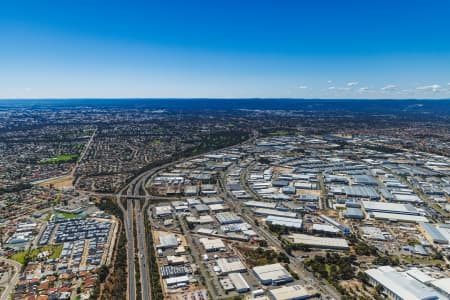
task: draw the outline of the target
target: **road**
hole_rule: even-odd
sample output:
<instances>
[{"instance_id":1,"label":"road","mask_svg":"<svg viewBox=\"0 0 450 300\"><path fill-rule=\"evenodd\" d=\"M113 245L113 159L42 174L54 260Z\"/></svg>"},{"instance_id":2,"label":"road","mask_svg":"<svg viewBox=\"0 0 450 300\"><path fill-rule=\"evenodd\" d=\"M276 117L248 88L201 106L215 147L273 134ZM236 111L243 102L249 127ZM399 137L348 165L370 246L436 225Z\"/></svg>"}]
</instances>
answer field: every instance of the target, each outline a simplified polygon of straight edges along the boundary
<instances>
[{"instance_id":1,"label":"road","mask_svg":"<svg viewBox=\"0 0 450 300\"><path fill-rule=\"evenodd\" d=\"M76 163L71 172L70 175L74 176L75 173L79 166L79 164L82 160L86 154L92 143L96 134L97 130L98 129L94 129L94 131L88 142L85 147Z\"/></svg>"},{"instance_id":2,"label":"road","mask_svg":"<svg viewBox=\"0 0 450 300\"><path fill-rule=\"evenodd\" d=\"M138 253L138 260L140 275L141 291L142 299L151 299L151 289L148 251L145 230L145 220L144 215L146 206L149 202L148 200L156 199L160 198L149 195L145 188L145 184L149 178L170 164L166 164L144 172L136 177L116 194L104 194L90 193L90 195L109 196L116 197L118 203L125 217L124 220L126 231L127 242L128 278L128 299L132 300L136 299L136 289L135 254ZM125 209L119 199L127 199L127 206ZM137 249L135 249L134 222L136 221L136 239ZM141 200L147 200L141 208ZM142 191L145 195L141 195ZM134 201L134 210L133 208Z\"/></svg>"},{"instance_id":3,"label":"road","mask_svg":"<svg viewBox=\"0 0 450 300\"><path fill-rule=\"evenodd\" d=\"M1 295L1 296L0 300L7 300L12 292L18 280L21 268L21 264L15 261L0 257L0 261L7 263L13 266L15 270L13 277L10 281L7 288L5 289Z\"/></svg>"},{"instance_id":4,"label":"road","mask_svg":"<svg viewBox=\"0 0 450 300\"><path fill-rule=\"evenodd\" d=\"M135 275L134 252L135 254L134 247L133 220L133 216L132 201L131 199L127 200L127 208L124 208L121 201L118 195L116 199L118 205L122 211L124 218L125 233L127 240L127 266L128 270L127 287L128 288L127 297L128 300L132 300L136 299L136 288Z\"/></svg>"},{"instance_id":5,"label":"road","mask_svg":"<svg viewBox=\"0 0 450 300\"><path fill-rule=\"evenodd\" d=\"M212 281L200 258L200 253L198 249L198 245L194 244L191 234L189 229L182 218L178 215L177 217L178 217L179 222L183 229L184 234L185 232L185 237L189 245L191 245L192 256L194 259L195 264L197 265L199 269L207 287L212 299L216 299L220 298L216 294L216 290L212 285Z\"/></svg>"},{"instance_id":6,"label":"road","mask_svg":"<svg viewBox=\"0 0 450 300\"><path fill-rule=\"evenodd\" d=\"M148 255L145 230L145 226L144 217L145 211L142 211L140 205L140 201L135 199L135 201L136 230L137 240L139 268L140 268L140 275L141 287L142 299L151 299L150 292L151 289L150 284L150 279L148 263L149 262Z\"/></svg>"}]
</instances>

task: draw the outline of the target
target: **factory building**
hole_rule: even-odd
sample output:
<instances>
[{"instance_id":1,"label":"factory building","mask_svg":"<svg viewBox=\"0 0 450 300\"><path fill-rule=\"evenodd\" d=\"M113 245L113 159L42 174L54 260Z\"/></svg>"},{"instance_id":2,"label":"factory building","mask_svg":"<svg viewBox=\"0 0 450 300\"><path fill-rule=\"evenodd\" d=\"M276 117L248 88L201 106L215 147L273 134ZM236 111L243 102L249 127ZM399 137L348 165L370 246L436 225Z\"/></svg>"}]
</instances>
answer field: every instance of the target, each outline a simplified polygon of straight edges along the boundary
<instances>
[{"instance_id":1,"label":"factory building","mask_svg":"<svg viewBox=\"0 0 450 300\"><path fill-rule=\"evenodd\" d=\"M413 206L409 204L391 203L382 202L368 201L362 201L362 204L366 212L376 212L393 214L416 215L418 216L424 214Z\"/></svg>"},{"instance_id":2,"label":"factory building","mask_svg":"<svg viewBox=\"0 0 450 300\"><path fill-rule=\"evenodd\" d=\"M435 280L431 282L430 281L431 286L432 286L439 292L447 296L448 299L450 299L450 278L442 278L440 279Z\"/></svg>"},{"instance_id":3,"label":"factory building","mask_svg":"<svg viewBox=\"0 0 450 300\"><path fill-rule=\"evenodd\" d=\"M168 235L160 235L159 239L160 243L157 247L159 249L166 249L178 247L179 244L177 238L174 234L170 234Z\"/></svg>"},{"instance_id":4,"label":"factory building","mask_svg":"<svg viewBox=\"0 0 450 300\"><path fill-rule=\"evenodd\" d=\"M245 272L246 268L239 258L235 257L233 258L218 258L216 262L218 267L219 267L222 274L226 274L240 272Z\"/></svg>"},{"instance_id":5,"label":"factory building","mask_svg":"<svg viewBox=\"0 0 450 300\"><path fill-rule=\"evenodd\" d=\"M255 275L262 284L267 285L279 285L293 281L293 276L279 263L275 263L277 264L272 264L268 265L253 267L253 271Z\"/></svg>"},{"instance_id":6,"label":"factory building","mask_svg":"<svg viewBox=\"0 0 450 300\"><path fill-rule=\"evenodd\" d=\"M369 278L370 284L374 286L380 285L383 286L385 292L389 298L396 300L438 300L449 299L434 289L415 279L406 272L398 272L393 268L389 266L383 266L375 269L370 269L365 271Z\"/></svg>"},{"instance_id":7,"label":"factory building","mask_svg":"<svg viewBox=\"0 0 450 300\"><path fill-rule=\"evenodd\" d=\"M215 239L203 238L198 239L203 246L206 252L212 252L225 250L225 245L221 239Z\"/></svg>"},{"instance_id":8,"label":"factory building","mask_svg":"<svg viewBox=\"0 0 450 300\"><path fill-rule=\"evenodd\" d=\"M350 228L347 227L333 219L329 217L324 215L320 215L319 217L324 221L337 228L345 234L350 234L351 231Z\"/></svg>"},{"instance_id":9,"label":"factory building","mask_svg":"<svg viewBox=\"0 0 450 300\"><path fill-rule=\"evenodd\" d=\"M244 278L240 273L230 273L228 276L235 288L238 293L245 293L249 291L250 289L249 285L248 284Z\"/></svg>"},{"instance_id":10,"label":"factory building","mask_svg":"<svg viewBox=\"0 0 450 300\"><path fill-rule=\"evenodd\" d=\"M337 227L331 225L323 224L313 224L312 229L313 233L320 233L330 235L337 235L341 232L340 231Z\"/></svg>"},{"instance_id":11,"label":"factory building","mask_svg":"<svg viewBox=\"0 0 450 300\"><path fill-rule=\"evenodd\" d=\"M291 233L287 238L294 244L302 244L309 247L314 248L326 249L347 250L350 248L346 240L342 238L336 238L320 237L303 234Z\"/></svg>"},{"instance_id":12,"label":"factory building","mask_svg":"<svg viewBox=\"0 0 450 300\"><path fill-rule=\"evenodd\" d=\"M300 285L293 285L291 286L287 286L269 290L269 296L271 300L301 300L310 299L315 297L319 297L321 295L314 289L308 289Z\"/></svg>"},{"instance_id":13,"label":"factory building","mask_svg":"<svg viewBox=\"0 0 450 300\"><path fill-rule=\"evenodd\" d=\"M243 205L250 207L261 208L268 208L275 209L275 208L277 204L273 202L254 201L253 201L248 201L243 203Z\"/></svg>"},{"instance_id":14,"label":"factory building","mask_svg":"<svg viewBox=\"0 0 450 300\"><path fill-rule=\"evenodd\" d=\"M290 218L296 218L297 216L298 215L294 212L290 212L282 211L274 209L258 208L257 208L252 211L257 215L266 216L276 216Z\"/></svg>"},{"instance_id":15,"label":"factory building","mask_svg":"<svg viewBox=\"0 0 450 300\"><path fill-rule=\"evenodd\" d=\"M283 226L290 228L302 229L302 220L300 219L289 218L276 216L268 216L266 219L266 223L269 224Z\"/></svg>"},{"instance_id":16,"label":"factory building","mask_svg":"<svg viewBox=\"0 0 450 300\"><path fill-rule=\"evenodd\" d=\"M330 187L330 193L333 195L345 195L350 198L363 198L373 200L379 200L380 198L379 194L376 191L373 187L367 186L337 186L333 185L331 186Z\"/></svg>"},{"instance_id":17,"label":"factory building","mask_svg":"<svg viewBox=\"0 0 450 300\"><path fill-rule=\"evenodd\" d=\"M189 282L189 277L186 275L182 275L184 276L173 277L165 279L166 284L168 287L171 286L175 286L179 287L186 286Z\"/></svg>"},{"instance_id":18,"label":"factory building","mask_svg":"<svg viewBox=\"0 0 450 300\"><path fill-rule=\"evenodd\" d=\"M371 212L370 214L369 212L369 217L380 220L383 220L395 222L402 222L417 223L428 222L427 218L423 216L414 215L402 214L391 213L375 212Z\"/></svg>"},{"instance_id":19,"label":"factory building","mask_svg":"<svg viewBox=\"0 0 450 300\"><path fill-rule=\"evenodd\" d=\"M221 225L227 224L240 223L242 222L239 216L238 217L235 213L229 212L224 212L222 213L218 213L217 212L216 217L218 221Z\"/></svg>"},{"instance_id":20,"label":"factory building","mask_svg":"<svg viewBox=\"0 0 450 300\"><path fill-rule=\"evenodd\" d=\"M448 244L449 240L445 237L436 225L435 225L428 223L420 223L420 228L423 234L428 241L435 244Z\"/></svg>"},{"instance_id":21,"label":"factory building","mask_svg":"<svg viewBox=\"0 0 450 300\"><path fill-rule=\"evenodd\" d=\"M344 218L351 219L357 219L361 220L365 217L363 212L358 208L354 207L347 207L343 214Z\"/></svg>"},{"instance_id":22,"label":"factory building","mask_svg":"<svg viewBox=\"0 0 450 300\"><path fill-rule=\"evenodd\" d=\"M154 212L155 210L155 216L159 218L160 218L172 215L172 210L171 206L167 205L165 206L159 206L155 207Z\"/></svg>"}]
</instances>

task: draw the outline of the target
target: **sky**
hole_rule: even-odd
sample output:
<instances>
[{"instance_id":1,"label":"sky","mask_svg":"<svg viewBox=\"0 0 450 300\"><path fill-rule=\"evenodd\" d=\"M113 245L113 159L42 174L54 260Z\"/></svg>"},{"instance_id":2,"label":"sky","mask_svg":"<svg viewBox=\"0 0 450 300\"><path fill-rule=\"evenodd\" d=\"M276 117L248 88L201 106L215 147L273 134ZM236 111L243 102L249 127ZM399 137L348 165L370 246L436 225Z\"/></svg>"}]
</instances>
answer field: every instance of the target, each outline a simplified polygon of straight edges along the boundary
<instances>
[{"instance_id":1,"label":"sky","mask_svg":"<svg viewBox=\"0 0 450 300\"><path fill-rule=\"evenodd\" d=\"M390 99L413 98L450 98L450 1L358 0L271 1L233 0L169 0L161 1L67 0L41 1L0 0L0 98L249 98L358 98L363 99L386 98Z\"/></svg>"}]
</instances>

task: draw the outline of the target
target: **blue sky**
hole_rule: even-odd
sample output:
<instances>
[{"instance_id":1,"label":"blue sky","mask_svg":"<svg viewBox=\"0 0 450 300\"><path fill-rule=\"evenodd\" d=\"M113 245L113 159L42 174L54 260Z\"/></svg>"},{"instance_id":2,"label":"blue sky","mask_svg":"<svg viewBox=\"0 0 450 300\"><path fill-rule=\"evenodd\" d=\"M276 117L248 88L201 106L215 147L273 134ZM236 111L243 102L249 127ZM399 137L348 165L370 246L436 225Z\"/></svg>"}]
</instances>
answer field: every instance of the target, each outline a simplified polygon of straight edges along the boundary
<instances>
[{"instance_id":1,"label":"blue sky","mask_svg":"<svg viewBox=\"0 0 450 300\"><path fill-rule=\"evenodd\" d=\"M143 97L229 97L352 98L450 98L450 1L383 0L327 1L251 1L219 0L197 1L84 1L26 1L0 1L0 98Z\"/></svg>"}]
</instances>

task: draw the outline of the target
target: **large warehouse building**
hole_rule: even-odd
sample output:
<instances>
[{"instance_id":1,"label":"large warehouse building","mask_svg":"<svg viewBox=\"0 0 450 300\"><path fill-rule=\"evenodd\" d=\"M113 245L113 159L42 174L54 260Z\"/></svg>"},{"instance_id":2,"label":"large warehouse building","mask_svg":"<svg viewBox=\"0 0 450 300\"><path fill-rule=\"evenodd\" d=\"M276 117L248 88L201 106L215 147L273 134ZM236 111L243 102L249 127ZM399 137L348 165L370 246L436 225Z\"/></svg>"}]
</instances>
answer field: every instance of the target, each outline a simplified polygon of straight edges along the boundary
<instances>
[{"instance_id":1,"label":"large warehouse building","mask_svg":"<svg viewBox=\"0 0 450 300\"><path fill-rule=\"evenodd\" d=\"M398 272L393 268L389 266L384 266L367 270L365 272L369 277L369 281L373 286L382 285L386 294L391 298L397 300L439 300L448 299L445 295L417 280L406 272Z\"/></svg>"},{"instance_id":2,"label":"large warehouse building","mask_svg":"<svg viewBox=\"0 0 450 300\"><path fill-rule=\"evenodd\" d=\"M438 224L422 223L421 222L420 227L424 235L427 239L429 241L435 244L449 244L450 242L450 226L443 224Z\"/></svg>"},{"instance_id":3,"label":"large warehouse building","mask_svg":"<svg viewBox=\"0 0 450 300\"><path fill-rule=\"evenodd\" d=\"M270 290L269 291L269 296L271 300L301 300L310 299L316 297L320 295L315 289L308 289L300 285L293 285L291 286L287 286Z\"/></svg>"},{"instance_id":4,"label":"large warehouse building","mask_svg":"<svg viewBox=\"0 0 450 300\"><path fill-rule=\"evenodd\" d=\"M335 238L319 237L310 235L293 233L286 237L294 244L301 244L312 248L331 249L341 250L345 250L349 249L348 243L345 239L341 238Z\"/></svg>"},{"instance_id":5,"label":"large warehouse building","mask_svg":"<svg viewBox=\"0 0 450 300\"><path fill-rule=\"evenodd\" d=\"M362 201L362 204L366 212L375 212L395 214L416 215L422 215L423 213L413 206L409 204L391 203L386 202L366 201Z\"/></svg>"},{"instance_id":6,"label":"large warehouse building","mask_svg":"<svg viewBox=\"0 0 450 300\"><path fill-rule=\"evenodd\" d=\"M248 284L244 278L240 273L230 273L228 276L235 288L238 293L244 293L249 291L250 289L250 288Z\"/></svg>"},{"instance_id":7,"label":"large warehouse building","mask_svg":"<svg viewBox=\"0 0 450 300\"><path fill-rule=\"evenodd\" d=\"M268 265L253 267L253 271L255 275L262 284L267 285L280 285L289 282L293 281L293 276L279 263L275 263L277 264L272 264Z\"/></svg>"},{"instance_id":8,"label":"large warehouse building","mask_svg":"<svg viewBox=\"0 0 450 300\"><path fill-rule=\"evenodd\" d=\"M302 229L302 219L290 218L275 216L268 216L266 219L266 223L268 224L284 226L290 228Z\"/></svg>"}]
</instances>

